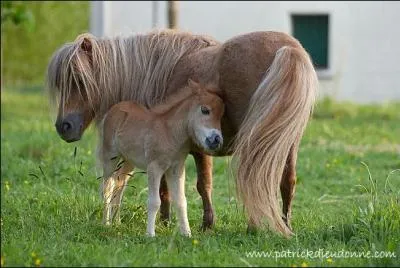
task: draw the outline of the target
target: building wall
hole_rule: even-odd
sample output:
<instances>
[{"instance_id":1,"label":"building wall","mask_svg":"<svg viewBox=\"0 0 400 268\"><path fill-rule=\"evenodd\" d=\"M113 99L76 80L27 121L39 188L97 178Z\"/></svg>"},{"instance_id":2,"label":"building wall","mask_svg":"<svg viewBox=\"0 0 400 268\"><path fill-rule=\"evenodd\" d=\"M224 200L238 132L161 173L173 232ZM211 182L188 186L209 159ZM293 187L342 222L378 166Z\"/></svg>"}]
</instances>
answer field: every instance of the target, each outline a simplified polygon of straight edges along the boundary
<instances>
[{"instance_id":1,"label":"building wall","mask_svg":"<svg viewBox=\"0 0 400 268\"><path fill-rule=\"evenodd\" d=\"M303 2L271 2L249 1L244 2L214 1L180 1L179 6L179 17L178 22L181 29L188 30L195 33L203 33L211 35L219 40L224 41L236 35L253 31L264 30L281 31L292 34L290 15L294 13L301 14L326 13L330 15L329 43L329 57L330 67L327 71L319 73L321 90L321 95L329 95L340 100L349 100L359 102L382 102L393 99L400 100L400 31L399 26L400 2ZM159 28L167 27L166 1L128 2L93 2L92 30L95 31L99 21L103 20L103 30L99 31L99 35L127 34L133 32L146 32L154 26L156 21ZM103 5L103 12L96 11L97 5ZM157 4L158 12L154 15L153 8ZM93 19L100 13L102 19Z\"/></svg>"}]
</instances>

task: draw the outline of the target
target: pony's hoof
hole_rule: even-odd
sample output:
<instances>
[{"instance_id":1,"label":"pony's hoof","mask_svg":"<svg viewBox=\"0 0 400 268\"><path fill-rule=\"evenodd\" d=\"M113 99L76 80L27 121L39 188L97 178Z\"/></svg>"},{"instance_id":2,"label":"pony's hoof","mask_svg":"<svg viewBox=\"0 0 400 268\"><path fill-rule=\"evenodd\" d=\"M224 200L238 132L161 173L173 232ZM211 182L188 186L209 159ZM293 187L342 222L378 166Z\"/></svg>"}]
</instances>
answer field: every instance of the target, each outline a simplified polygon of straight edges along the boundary
<instances>
[{"instance_id":1,"label":"pony's hoof","mask_svg":"<svg viewBox=\"0 0 400 268\"><path fill-rule=\"evenodd\" d=\"M287 217L283 216L282 215L282 219L290 231L293 232L293 231L290 221Z\"/></svg>"},{"instance_id":2,"label":"pony's hoof","mask_svg":"<svg viewBox=\"0 0 400 268\"><path fill-rule=\"evenodd\" d=\"M203 221L202 226L201 228L203 232L208 230L212 229L215 223L214 213L213 210L208 210L210 211L205 211L203 217Z\"/></svg>"}]
</instances>

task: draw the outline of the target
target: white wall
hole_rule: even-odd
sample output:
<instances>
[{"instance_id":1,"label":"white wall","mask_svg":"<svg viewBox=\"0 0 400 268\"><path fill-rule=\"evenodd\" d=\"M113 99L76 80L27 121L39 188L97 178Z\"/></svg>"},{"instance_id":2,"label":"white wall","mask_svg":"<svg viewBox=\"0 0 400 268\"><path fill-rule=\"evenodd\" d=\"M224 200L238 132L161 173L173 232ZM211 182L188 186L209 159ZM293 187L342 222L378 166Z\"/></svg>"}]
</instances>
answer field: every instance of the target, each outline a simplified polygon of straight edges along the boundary
<instances>
[{"instance_id":1,"label":"white wall","mask_svg":"<svg viewBox=\"0 0 400 268\"><path fill-rule=\"evenodd\" d=\"M153 23L156 22L155 26L161 28L165 28L167 24L166 7L166 1L91 1L91 8L92 12L91 17L91 30L93 34L100 36L112 36L122 34L124 35L134 33L146 32L153 28ZM158 11L156 14L153 14L153 8L156 7ZM153 20L153 15L157 15L156 16Z\"/></svg>"},{"instance_id":2,"label":"white wall","mask_svg":"<svg viewBox=\"0 0 400 268\"><path fill-rule=\"evenodd\" d=\"M340 100L350 100L360 102L382 102L392 99L400 100L400 22L400 2L294 2L226 1L182 1L178 3L179 9L179 17L178 22L181 29L212 35L220 41L224 41L238 34L261 30L273 30L291 33L291 27L290 14L295 13L330 13L329 48L329 55L330 69L326 72L320 74L321 93L330 95ZM93 9L94 17L99 13L103 19L103 35L126 34L132 32L146 32L152 28L152 7L155 1L137 2L94 2ZM158 1L158 26L162 28L167 26L166 1ZM103 3L103 13L96 11L95 4ZM101 19L93 19L92 31Z\"/></svg>"}]
</instances>

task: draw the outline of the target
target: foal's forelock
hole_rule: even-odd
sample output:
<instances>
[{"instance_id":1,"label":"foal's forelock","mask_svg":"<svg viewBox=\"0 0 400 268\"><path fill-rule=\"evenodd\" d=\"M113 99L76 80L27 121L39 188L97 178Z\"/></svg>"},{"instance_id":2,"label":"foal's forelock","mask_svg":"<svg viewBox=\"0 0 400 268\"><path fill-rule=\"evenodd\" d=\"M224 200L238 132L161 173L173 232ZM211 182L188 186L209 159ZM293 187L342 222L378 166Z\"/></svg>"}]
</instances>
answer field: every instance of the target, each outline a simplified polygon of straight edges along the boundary
<instances>
[{"instance_id":1,"label":"foal's forelock","mask_svg":"<svg viewBox=\"0 0 400 268\"><path fill-rule=\"evenodd\" d=\"M48 86L52 103L59 101L65 106L63 110L68 110L68 102L72 94L80 94L81 99L86 98L86 102L99 119L115 103L125 100L133 100L149 107L164 100L168 81L176 64L186 53L193 52L205 47L218 44L213 39L202 36L196 36L189 33L166 30L153 32L146 34L141 34L125 37L99 39L90 34L85 34L78 37L75 42L66 44L54 54L48 68ZM84 37L91 42L91 52L85 52L81 47Z\"/></svg>"}]
</instances>

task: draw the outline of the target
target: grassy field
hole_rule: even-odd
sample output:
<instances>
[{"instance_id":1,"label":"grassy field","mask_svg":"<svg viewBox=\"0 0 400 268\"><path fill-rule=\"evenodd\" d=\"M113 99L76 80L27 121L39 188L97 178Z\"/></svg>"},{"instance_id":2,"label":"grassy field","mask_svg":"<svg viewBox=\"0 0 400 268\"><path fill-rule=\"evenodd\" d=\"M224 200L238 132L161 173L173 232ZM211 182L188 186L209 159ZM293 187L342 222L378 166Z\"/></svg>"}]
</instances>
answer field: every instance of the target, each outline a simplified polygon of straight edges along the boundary
<instances>
[{"instance_id":1,"label":"grassy field","mask_svg":"<svg viewBox=\"0 0 400 268\"><path fill-rule=\"evenodd\" d=\"M187 193L189 217L193 238L183 238L177 232L175 216L169 228L157 223L157 237L153 239L145 237L146 201L147 196L146 179L143 174L130 181L124 197L122 211L122 225L115 227L101 226L101 202L95 162L96 135L93 128L88 130L80 142L67 144L58 137L53 126L54 117L50 112L41 88L27 90L2 90L1 96L1 266L99 266L269 266L394 266L400 264L400 210L399 206L400 172L395 170L400 168L400 123L399 103L379 106L362 106L346 103L339 104L328 101L320 102L308 127L300 148L298 163L298 182L293 209L293 225L296 235L288 240L268 231L246 234L246 222L242 208L235 198L234 181L227 167L229 163L229 158L215 158L213 199L217 218L215 230L205 233L200 232L202 212L201 200L195 188L196 182L193 158L189 157L187 161ZM361 254L391 252L397 256L378 258L342 257L345 251ZM303 255L320 249L337 255L332 257ZM250 254L266 254L257 257Z\"/></svg>"}]
</instances>

